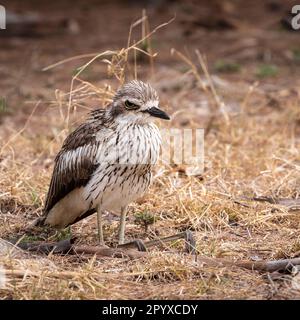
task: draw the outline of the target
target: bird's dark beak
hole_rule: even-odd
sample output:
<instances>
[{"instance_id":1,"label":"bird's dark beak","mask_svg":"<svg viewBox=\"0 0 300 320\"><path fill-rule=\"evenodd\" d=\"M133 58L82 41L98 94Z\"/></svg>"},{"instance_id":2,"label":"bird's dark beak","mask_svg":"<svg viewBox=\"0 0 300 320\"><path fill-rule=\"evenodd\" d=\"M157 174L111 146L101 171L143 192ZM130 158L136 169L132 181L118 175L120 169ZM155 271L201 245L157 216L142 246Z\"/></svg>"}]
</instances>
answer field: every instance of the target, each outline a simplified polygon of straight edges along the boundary
<instances>
[{"instance_id":1,"label":"bird's dark beak","mask_svg":"<svg viewBox=\"0 0 300 320\"><path fill-rule=\"evenodd\" d=\"M151 116L167 120L171 120L170 119L169 115L162 110L158 108L154 107L150 108L144 111L150 114Z\"/></svg>"}]
</instances>

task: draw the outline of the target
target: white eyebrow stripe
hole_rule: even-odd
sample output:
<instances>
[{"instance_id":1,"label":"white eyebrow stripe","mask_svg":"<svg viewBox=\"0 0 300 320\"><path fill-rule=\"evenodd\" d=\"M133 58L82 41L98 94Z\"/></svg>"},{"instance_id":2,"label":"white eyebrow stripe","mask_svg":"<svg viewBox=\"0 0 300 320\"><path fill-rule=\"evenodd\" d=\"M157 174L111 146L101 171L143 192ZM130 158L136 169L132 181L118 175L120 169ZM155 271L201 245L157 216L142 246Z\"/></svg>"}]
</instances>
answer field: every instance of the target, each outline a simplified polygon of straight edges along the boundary
<instances>
[{"instance_id":1,"label":"white eyebrow stripe","mask_svg":"<svg viewBox=\"0 0 300 320\"><path fill-rule=\"evenodd\" d=\"M146 102L145 106L146 110L148 108L154 107L158 107L159 101L157 100L150 100Z\"/></svg>"}]
</instances>

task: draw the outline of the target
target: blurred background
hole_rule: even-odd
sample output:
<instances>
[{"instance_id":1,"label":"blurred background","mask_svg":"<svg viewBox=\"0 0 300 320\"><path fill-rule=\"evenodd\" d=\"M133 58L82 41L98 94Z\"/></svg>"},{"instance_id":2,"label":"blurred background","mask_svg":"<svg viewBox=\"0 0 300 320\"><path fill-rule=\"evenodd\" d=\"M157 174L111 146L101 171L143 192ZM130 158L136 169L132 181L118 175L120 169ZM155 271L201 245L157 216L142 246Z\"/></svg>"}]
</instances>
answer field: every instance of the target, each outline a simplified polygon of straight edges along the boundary
<instances>
[{"instance_id":1,"label":"blurred background","mask_svg":"<svg viewBox=\"0 0 300 320\"><path fill-rule=\"evenodd\" d=\"M300 31L293 30L291 24L291 8L297 1L257 0L246 2L241 0L209 1L185 0L166 0L86 1L82 0L72 1L25 1L7 0L0 3L6 8L7 18L7 29L0 31L0 93L3 105L4 98L6 106L1 108L0 117L15 109L27 114L33 107L23 101L50 100L56 88L67 89L75 69L87 60L74 61L44 72L43 68L56 62L73 56L90 53L94 53L126 47L130 25L142 16L142 12L145 8L152 29L176 16L172 23L158 31L152 38L152 50L159 53L155 59L156 75L160 72L168 72L168 68L184 71L186 67L176 56L169 54L172 47L193 57L194 48L206 56L211 73L222 74L222 78L234 80L242 79L250 83L257 80L266 79L269 84L274 80L283 85L290 81L294 82L300 66ZM100 65L84 75L86 80L96 83L106 77ZM139 77L148 76L148 60L140 59L138 66ZM134 29L132 40L141 39L142 32L141 27ZM170 78L175 77L170 70Z\"/></svg>"}]
</instances>

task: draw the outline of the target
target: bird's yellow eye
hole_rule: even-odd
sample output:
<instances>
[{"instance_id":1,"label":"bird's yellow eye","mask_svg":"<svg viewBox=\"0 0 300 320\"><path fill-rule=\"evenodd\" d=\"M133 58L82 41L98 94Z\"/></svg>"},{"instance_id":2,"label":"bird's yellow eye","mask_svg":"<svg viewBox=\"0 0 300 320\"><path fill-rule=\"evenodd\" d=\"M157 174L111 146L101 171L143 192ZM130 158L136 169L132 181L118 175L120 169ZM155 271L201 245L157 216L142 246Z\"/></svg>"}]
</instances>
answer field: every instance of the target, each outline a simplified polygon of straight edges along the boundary
<instances>
[{"instance_id":1,"label":"bird's yellow eye","mask_svg":"<svg viewBox=\"0 0 300 320\"><path fill-rule=\"evenodd\" d=\"M133 103L128 100L126 100L125 103L125 108L129 110L134 110L139 109L139 106Z\"/></svg>"}]
</instances>

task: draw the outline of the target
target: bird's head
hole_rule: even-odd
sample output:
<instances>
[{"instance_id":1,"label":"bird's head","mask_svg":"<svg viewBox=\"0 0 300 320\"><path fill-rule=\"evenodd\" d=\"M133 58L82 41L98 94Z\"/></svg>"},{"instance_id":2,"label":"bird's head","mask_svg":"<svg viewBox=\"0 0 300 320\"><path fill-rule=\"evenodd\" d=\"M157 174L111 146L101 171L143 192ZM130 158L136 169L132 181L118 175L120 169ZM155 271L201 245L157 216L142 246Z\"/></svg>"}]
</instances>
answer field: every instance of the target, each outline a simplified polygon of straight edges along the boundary
<instances>
[{"instance_id":1,"label":"bird's head","mask_svg":"<svg viewBox=\"0 0 300 320\"><path fill-rule=\"evenodd\" d=\"M156 92L150 85L145 83L141 81L134 80L127 83L118 90L115 95L113 101L111 109L111 115L115 118L117 118L122 121L123 120L136 123L145 123L154 120L154 118L159 118L167 120L171 119L164 111L159 108L159 100L158 96Z\"/></svg>"}]
</instances>

